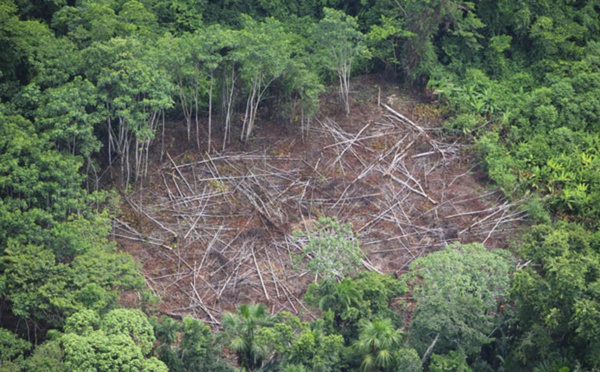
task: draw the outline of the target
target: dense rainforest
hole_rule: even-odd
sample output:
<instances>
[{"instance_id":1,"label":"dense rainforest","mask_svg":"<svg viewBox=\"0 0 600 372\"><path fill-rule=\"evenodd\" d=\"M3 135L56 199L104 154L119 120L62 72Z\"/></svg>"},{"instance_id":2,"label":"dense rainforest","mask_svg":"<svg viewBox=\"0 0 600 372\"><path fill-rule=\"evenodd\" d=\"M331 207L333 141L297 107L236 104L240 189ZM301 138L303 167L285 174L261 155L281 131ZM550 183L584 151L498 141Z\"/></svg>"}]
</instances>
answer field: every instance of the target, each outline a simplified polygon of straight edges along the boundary
<instances>
[{"instance_id":1,"label":"dense rainforest","mask_svg":"<svg viewBox=\"0 0 600 372\"><path fill-rule=\"evenodd\" d=\"M0 371L23 371L591 371L600 369L600 2L594 0L349 0L3 0L0 4ZM457 209L440 219L437 212L457 201L436 193L408 167L434 157L444 160L464 157L468 174L479 174L488 185L478 193L498 196L494 203L478 207L491 213L455 230L419 225L412 213L448 221L477 214ZM265 227L236 231L227 227L199 230L217 212L205 201L218 199L232 208L248 202L256 219ZM324 151L340 149L326 167L320 157L300 172L279 163L283 158L300 163L296 151L275 146L279 135L292 137L300 149L314 142ZM203 308L203 318L188 310L161 306L161 297L183 283L193 283L194 308ZM409 255L391 271L369 260L377 233L391 251L405 247ZM248 264L232 264L233 240L285 235L286 254L279 245L242 244ZM378 175L423 203L413 210L393 191L379 193L371 174L384 159L391 159ZM148 260L130 255L117 240L124 230L153 254L154 276L144 275ZM158 204L149 206L148 192L160 189L177 207L177 220L159 220ZM244 266L254 269L254 289L263 296L225 301L229 285L244 293ZM346 176L356 173L331 203L310 195L336 188L329 175ZM298 215L294 227L278 206L290 190L297 190ZM385 126L360 117L367 100L378 101L379 118L396 122ZM269 125L271 143L262 154L239 155L261 141L261 127ZM275 281L283 267L293 281L305 283L300 295ZM168 237L136 233L136 218L145 218ZM176 256L189 274L178 276L155 258ZM380 193L390 199L375 218L361 221ZM202 283L201 267L221 265L212 276L222 287ZM420 102L409 116L396 104L400 94ZM185 261L183 245L194 236L200 255ZM438 124L426 128L414 119L417 111L435 116ZM434 246L420 234L442 231L445 244ZM508 221L519 225L494 244L489 244ZM284 190L274 188L277 183L257 170L289 181ZM159 276L173 278L173 286L157 291ZM156 178L160 161L168 165L169 179ZM204 288L216 299L209 307L197 291ZM275 295L290 300L290 307L276 307ZM486 232L461 239L492 220ZM187 156L170 156L176 147L190 149ZM334 144L319 144L319 133L334 138ZM392 223L407 236L377 227ZM221 221L242 219L241 214L226 212ZM334 120L357 124L354 133ZM413 137L398 131L399 123L410 128ZM218 301L225 304L216 317L211 312ZM328 202L329 215L313 205ZM404 245L414 237L418 253ZM365 162L360 152L372 155L373 163ZM429 146L406 152L421 141ZM378 92L367 98L360 94L371 89ZM305 170L316 176L305 183Z\"/></svg>"}]
</instances>

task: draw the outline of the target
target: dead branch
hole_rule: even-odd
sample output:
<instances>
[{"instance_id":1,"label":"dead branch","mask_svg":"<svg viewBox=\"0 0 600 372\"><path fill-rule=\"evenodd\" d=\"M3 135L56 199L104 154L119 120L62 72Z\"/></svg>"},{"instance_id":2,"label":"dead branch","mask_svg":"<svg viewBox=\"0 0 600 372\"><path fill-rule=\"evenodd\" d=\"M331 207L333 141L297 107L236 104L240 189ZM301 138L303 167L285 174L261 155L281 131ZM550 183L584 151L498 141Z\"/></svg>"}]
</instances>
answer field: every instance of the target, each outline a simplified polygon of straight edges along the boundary
<instances>
[{"instance_id":1,"label":"dead branch","mask_svg":"<svg viewBox=\"0 0 600 372\"><path fill-rule=\"evenodd\" d=\"M387 105L386 104L382 104L382 108L383 107L391 113L393 114L395 118L400 120L409 125L418 131L423 134L429 139L429 135L425 132L425 130L403 115L399 113Z\"/></svg>"}]
</instances>

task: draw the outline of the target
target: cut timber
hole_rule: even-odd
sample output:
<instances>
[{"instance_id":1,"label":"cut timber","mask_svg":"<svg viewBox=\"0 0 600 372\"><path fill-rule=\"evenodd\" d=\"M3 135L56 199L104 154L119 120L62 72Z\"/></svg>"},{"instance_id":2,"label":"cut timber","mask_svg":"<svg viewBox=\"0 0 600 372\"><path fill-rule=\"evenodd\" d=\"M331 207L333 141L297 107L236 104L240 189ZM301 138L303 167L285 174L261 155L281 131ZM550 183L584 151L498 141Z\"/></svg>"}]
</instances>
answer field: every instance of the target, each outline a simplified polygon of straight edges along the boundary
<instances>
[{"instance_id":1,"label":"cut timber","mask_svg":"<svg viewBox=\"0 0 600 372\"><path fill-rule=\"evenodd\" d=\"M429 138L429 136L425 131L425 130L403 115L399 113L386 104L382 103L381 106L383 107L391 113L398 119L408 124Z\"/></svg>"},{"instance_id":2,"label":"cut timber","mask_svg":"<svg viewBox=\"0 0 600 372\"><path fill-rule=\"evenodd\" d=\"M405 186L406 187L411 191L425 198L435 205L439 203L436 201L432 199L425 193L412 187L402 180L392 174L389 174L389 177L393 180Z\"/></svg>"},{"instance_id":3,"label":"cut timber","mask_svg":"<svg viewBox=\"0 0 600 372\"><path fill-rule=\"evenodd\" d=\"M363 266L368 270L373 271L379 274L383 274L382 272L366 260L365 259L361 259L360 261Z\"/></svg>"}]
</instances>

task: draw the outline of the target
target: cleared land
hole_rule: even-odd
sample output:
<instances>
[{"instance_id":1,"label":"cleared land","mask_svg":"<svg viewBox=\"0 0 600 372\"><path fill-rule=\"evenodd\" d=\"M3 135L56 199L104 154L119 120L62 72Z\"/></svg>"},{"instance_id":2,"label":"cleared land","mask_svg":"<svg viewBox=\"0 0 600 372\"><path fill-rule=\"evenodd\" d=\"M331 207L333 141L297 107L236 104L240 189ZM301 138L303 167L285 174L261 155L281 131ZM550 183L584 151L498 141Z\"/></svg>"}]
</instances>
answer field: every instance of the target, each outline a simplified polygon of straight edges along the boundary
<instances>
[{"instance_id":1,"label":"cleared land","mask_svg":"<svg viewBox=\"0 0 600 372\"><path fill-rule=\"evenodd\" d=\"M422 104L401 94L383 82L366 78L354 85L356 105L350 118L327 106L302 137L299 129L267 121L257 128L256 136L246 144L232 143L222 152L202 153L186 142L183 126L180 134L156 143L151 173L141 186L124 197L124 214L115 220L114 232L121 249L128 251L142 264L148 284L163 300L161 311L172 316L192 315L217 326L222 310L233 310L239 303L260 302L267 304L273 312L287 310L310 317L301 300L307 285L316 278L295 269L291 257L301 253L299 243L291 236L294 230L308 231L319 216L337 216L341 222L351 222L365 254L364 269L399 275L416 258L455 242L482 242L489 248L505 246L505 238L513 234L524 216L518 207L502 199L500 192L484 187L484 181L473 162L469 147L458 138L447 135L441 128L440 113L435 104ZM335 102L335 93L328 99Z\"/></svg>"}]
</instances>

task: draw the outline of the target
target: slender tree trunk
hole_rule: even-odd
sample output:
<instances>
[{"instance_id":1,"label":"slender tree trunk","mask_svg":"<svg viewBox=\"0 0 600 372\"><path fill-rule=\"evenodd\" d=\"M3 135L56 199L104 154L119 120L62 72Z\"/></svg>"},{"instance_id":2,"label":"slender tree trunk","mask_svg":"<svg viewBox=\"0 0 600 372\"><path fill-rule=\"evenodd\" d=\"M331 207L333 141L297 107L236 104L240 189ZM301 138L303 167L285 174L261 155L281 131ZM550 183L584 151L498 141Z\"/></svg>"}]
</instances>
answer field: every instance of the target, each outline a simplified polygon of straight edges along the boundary
<instances>
[{"instance_id":1,"label":"slender tree trunk","mask_svg":"<svg viewBox=\"0 0 600 372\"><path fill-rule=\"evenodd\" d=\"M140 172L141 162L143 154L143 150L144 142L137 138L135 138L134 145L134 182L137 182Z\"/></svg>"},{"instance_id":2,"label":"slender tree trunk","mask_svg":"<svg viewBox=\"0 0 600 372\"><path fill-rule=\"evenodd\" d=\"M186 120L186 125L188 137L188 141L190 140L191 124L191 103L188 104L188 100L185 91L183 82L180 78L178 84L179 88L180 102L184 116Z\"/></svg>"},{"instance_id":3,"label":"slender tree trunk","mask_svg":"<svg viewBox=\"0 0 600 372\"><path fill-rule=\"evenodd\" d=\"M346 115L349 116L350 112L350 100L349 96L350 86L351 64L351 60L343 63L338 71L338 74L340 82L340 91L344 105Z\"/></svg>"},{"instance_id":4,"label":"slender tree trunk","mask_svg":"<svg viewBox=\"0 0 600 372\"><path fill-rule=\"evenodd\" d=\"M109 165L112 164L112 157L113 147L114 145L112 122L110 118L107 119L108 140L108 153Z\"/></svg>"},{"instance_id":5,"label":"slender tree trunk","mask_svg":"<svg viewBox=\"0 0 600 372\"><path fill-rule=\"evenodd\" d=\"M197 74L196 79L196 86L194 94L195 110L195 118L197 147L200 148L199 133L199 115L198 111L199 103L199 78Z\"/></svg>"},{"instance_id":6,"label":"slender tree trunk","mask_svg":"<svg viewBox=\"0 0 600 372\"><path fill-rule=\"evenodd\" d=\"M164 110L160 110L162 111L162 126L161 153L160 161L162 162L163 160L164 155L165 151L164 141L165 139L165 114Z\"/></svg>"},{"instance_id":7,"label":"slender tree trunk","mask_svg":"<svg viewBox=\"0 0 600 372\"><path fill-rule=\"evenodd\" d=\"M148 159L149 157L149 148L151 144L153 141L154 135L152 135L152 137L148 139L144 149L145 152L144 157L145 157L144 162L144 166L143 177L146 178L147 176L148 167L149 163ZM152 133L154 133L156 125L157 125L162 110L158 111L154 111L151 115L151 116L149 124L149 129L150 129Z\"/></svg>"},{"instance_id":8,"label":"slender tree trunk","mask_svg":"<svg viewBox=\"0 0 600 372\"><path fill-rule=\"evenodd\" d=\"M209 154L211 151L212 125L212 96L213 92L214 74L215 73L211 72L210 80L209 93L209 105L208 126L208 148L207 150Z\"/></svg>"},{"instance_id":9,"label":"slender tree trunk","mask_svg":"<svg viewBox=\"0 0 600 372\"><path fill-rule=\"evenodd\" d=\"M253 104L253 100L256 93L255 81L253 80L251 92L247 99L247 102L243 122L240 139L242 142L246 142L249 137L251 130L251 120Z\"/></svg>"},{"instance_id":10,"label":"slender tree trunk","mask_svg":"<svg viewBox=\"0 0 600 372\"><path fill-rule=\"evenodd\" d=\"M128 139L127 132L125 129L125 125L126 123L124 119L120 117L119 120L119 133L117 141L117 153L120 159L121 171L121 175L125 175L126 175L126 184L127 186L129 181L129 177L126 173L126 165L127 167L127 174L129 166L128 161Z\"/></svg>"},{"instance_id":11,"label":"slender tree trunk","mask_svg":"<svg viewBox=\"0 0 600 372\"><path fill-rule=\"evenodd\" d=\"M226 110L225 129L223 145L223 150L225 150L226 145L229 141L231 132L231 121L233 101L233 97L235 86L235 71L234 66L232 66L231 77L231 84L226 93ZM226 77L226 88L228 84Z\"/></svg>"},{"instance_id":12,"label":"slender tree trunk","mask_svg":"<svg viewBox=\"0 0 600 372\"><path fill-rule=\"evenodd\" d=\"M301 136L303 143L305 140L305 135L304 116L304 109L301 104L300 109L300 116L301 132Z\"/></svg>"},{"instance_id":13,"label":"slender tree trunk","mask_svg":"<svg viewBox=\"0 0 600 372\"><path fill-rule=\"evenodd\" d=\"M122 174L125 174L126 178L125 183L126 190L128 188L130 181L130 167L131 169L129 155L130 146L130 142L126 141L124 145L124 149L121 161L121 166Z\"/></svg>"}]
</instances>

